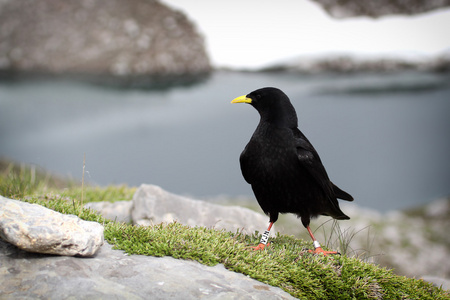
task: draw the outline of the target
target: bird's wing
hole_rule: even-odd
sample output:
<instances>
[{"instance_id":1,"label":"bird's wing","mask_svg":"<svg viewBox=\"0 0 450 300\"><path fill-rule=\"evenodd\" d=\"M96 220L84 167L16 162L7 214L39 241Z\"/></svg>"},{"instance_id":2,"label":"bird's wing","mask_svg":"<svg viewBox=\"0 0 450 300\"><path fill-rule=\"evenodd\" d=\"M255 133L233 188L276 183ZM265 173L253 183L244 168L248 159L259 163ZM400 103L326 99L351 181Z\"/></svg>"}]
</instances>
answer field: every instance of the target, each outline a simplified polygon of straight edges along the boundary
<instances>
[{"instance_id":1,"label":"bird's wing","mask_svg":"<svg viewBox=\"0 0 450 300\"><path fill-rule=\"evenodd\" d=\"M330 210L326 213L336 219L348 219L349 217L344 214L340 209L337 199L341 193L337 196L336 191L340 192L341 190L336 187L330 180L317 152L308 140L297 127L293 130L297 152L297 156L301 164L314 179L318 185L322 188L326 195L330 205ZM342 191L346 196L348 195L351 199L351 196Z\"/></svg>"},{"instance_id":2,"label":"bird's wing","mask_svg":"<svg viewBox=\"0 0 450 300\"><path fill-rule=\"evenodd\" d=\"M252 173L251 172L252 168L248 154L248 144L244 149L240 156L240 160L239 158L241 170L243 176L247 183L251 184Z\"/></svg>"},{"instance_id":3,"label":"bird's wing","mask_svg":"<svg viewBox=\"0 0 450 300\"><path fill-rule=\"evenodd\" d=\"M322 163L318 154L312 145L307 139L301 132L297 127L293 131L296 145L298 158L300 162L308 171L313 177L316 181L324 190L328 195L342 199L348 201L353 201L353 197L349 194L338 187L331 182Z\"/></svg>"},{"instance_id":4,"label":"bird's wing","mask_svg":"<svg viewBox=\"0 0 450 300\"><path fill-rule=\"evenodd\" d=\"M295 140L295 145L297 149L297 156L302 166L306 169L319 185L326 193L328 195L334 195L333 186L328 176L319 156L317 152L312 145L308 140L301 132L298 128L294 128L293 132Z\"/></svg>"}]
</instances>

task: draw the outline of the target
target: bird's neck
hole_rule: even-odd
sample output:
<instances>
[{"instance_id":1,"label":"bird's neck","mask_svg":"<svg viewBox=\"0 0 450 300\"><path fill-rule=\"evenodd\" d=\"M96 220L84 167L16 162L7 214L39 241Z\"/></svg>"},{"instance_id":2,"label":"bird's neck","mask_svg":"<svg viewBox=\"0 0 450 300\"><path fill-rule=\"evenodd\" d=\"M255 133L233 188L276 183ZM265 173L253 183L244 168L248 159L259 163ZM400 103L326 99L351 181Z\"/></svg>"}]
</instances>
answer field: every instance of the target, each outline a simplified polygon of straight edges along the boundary
<instances>
[{"instance_id":1,"label":"bird's neck","mask_svg":"<svg viewBox=\"0 0 450 300\"><path fill-rule=\"evenodd\" d=\"M298 120L295 111L285 109L281 107L273 111L266 113L260 113L261 117L261 122L266 122L274 126L282 128L294 128L298 127Z\"/></svg>"}]
</instances>

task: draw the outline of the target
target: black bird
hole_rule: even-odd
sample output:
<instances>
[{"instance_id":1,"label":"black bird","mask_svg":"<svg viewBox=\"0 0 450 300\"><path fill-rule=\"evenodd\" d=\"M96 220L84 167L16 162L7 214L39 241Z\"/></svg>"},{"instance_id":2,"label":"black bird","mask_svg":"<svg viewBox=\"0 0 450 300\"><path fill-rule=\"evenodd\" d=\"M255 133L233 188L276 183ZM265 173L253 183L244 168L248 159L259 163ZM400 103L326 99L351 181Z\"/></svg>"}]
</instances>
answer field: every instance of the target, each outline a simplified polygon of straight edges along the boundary
<instances>
[{"instance_id":1,"label":"black bird","mask_svg":"<svg viewBox=\"0 0 450 300\"><path fill-rule=\"evenodd\" d=\"M270 218L269 226L262 236L260 243L254 250L264 249L267 244L269 233L272 226L277 220L279 213L294 213L299 217L311 236L315 250L310 252L327 254L336 252L323 250L315 238L309 226L311 218L321 215L329 216L339 220L350 219L340 210L337 198L353 202L353 197L336 186L330 180L318 154L312 145L298 128L298 121L296 112L287 95L279 89L271 87L266 87L254 91L249 94L235 98L231 103L249 103L260 113L260 121L249 142L240 156L240 165L243 176L250 185L261 208Z\"/></svg>"}]
</instances>

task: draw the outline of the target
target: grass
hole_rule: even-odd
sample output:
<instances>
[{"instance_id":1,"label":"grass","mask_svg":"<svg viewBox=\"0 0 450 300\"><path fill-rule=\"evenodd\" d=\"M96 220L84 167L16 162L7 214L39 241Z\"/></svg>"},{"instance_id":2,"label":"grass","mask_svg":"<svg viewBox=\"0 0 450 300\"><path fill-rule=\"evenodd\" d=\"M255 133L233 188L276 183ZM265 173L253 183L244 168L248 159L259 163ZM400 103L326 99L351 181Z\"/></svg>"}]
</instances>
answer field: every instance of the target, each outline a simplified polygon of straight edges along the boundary
<instances>
[{"instance_id":1,"label":"grass","mask_svg":"<svg viewBox=\"0 0 450 300\"><path fill-rule=\"evenodd\" d=\"M74 214L85 220L99 222L105 226L105 239L117 249L123 250L129 254L136 254L154 256L170 256L181 259L194 260L206 265L212 266L220 263L230 270L244 274L262 282L281 288L295 297L302 299L450 299L449 293L421 280L396 275L391 271L366 262L360 259L343 255L330 257L312 255L305 250L311 247L311 242L280 234L271 239L271 246L263 251L253 251L249 248L259 242L259 234L247 235L238 232L229 232L212 228L186 226L179 223L159 224L147 227L130 225L105 219L93 211L81 206L81 187L76 185L66 188L46 185L51 180L30 182L32 176L27 175L32 169L11 167L1 171L0 190L11 192L2 196L13 198L19 198L32 203L36 203L66 214ZM92 200L107 201L130 199L135 189L124 186L96 187L84 186L84 203ZM345 243L346 236L341 236L342 242ZM42 176L43 180L51 176ZM21 184L16 189L15 184Z\"/></svg>"},{"instance_id":2,"label":"grass","mask_svg":"<svg viewBox=\"0 0 450 300\"><path fill-rule=\"evenodd\" d=\"M358 256L360 259L367 260L371 258L372 246L375 240L375 236L370 234L370 226L368 226L359 230L356 230L352 227L341 229L338 221L334 219L328 219L327 221L321 224L317 230L322 230L325 238L325 245L329 248L336 249L340 249L341 253L347 256ZM353 249L350 245L352 241L358 234L362 234L364 230L367 231L367 240L366 242L367 248ZM325 230L325 225L331 221L331 227Z\"/></svg>"}]
</instances>

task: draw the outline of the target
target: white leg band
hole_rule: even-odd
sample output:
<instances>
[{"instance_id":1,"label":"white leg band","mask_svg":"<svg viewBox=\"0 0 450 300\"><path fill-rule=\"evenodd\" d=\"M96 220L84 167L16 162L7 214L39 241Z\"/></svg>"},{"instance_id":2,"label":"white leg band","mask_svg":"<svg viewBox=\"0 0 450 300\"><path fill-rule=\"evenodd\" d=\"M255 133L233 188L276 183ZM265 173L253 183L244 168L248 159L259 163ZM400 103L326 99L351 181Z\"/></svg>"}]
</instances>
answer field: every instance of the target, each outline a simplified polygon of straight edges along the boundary
<instances>
[{"instance_id":1,"label":"white leg band","mask_svg":"<svg viewBox=\"0 0 450 300\"><path fill-rule=\"evenodd\" d=\"M266 230L262 235L261 238L260 243L264 244L265 246L267 243L269 238L269 234L270 232Z\"/></svg>"},{"instance_id":2,"label":"white leg band","mask_svg":"<svg viewBox=\"0 0 450 300\"><path fill-rule=\"evenodd\" d=\"M313 245L315 249L320 248L321 247L318 241L316 239L314 242L313 240Z\"/></svg>"}]
</instances>

